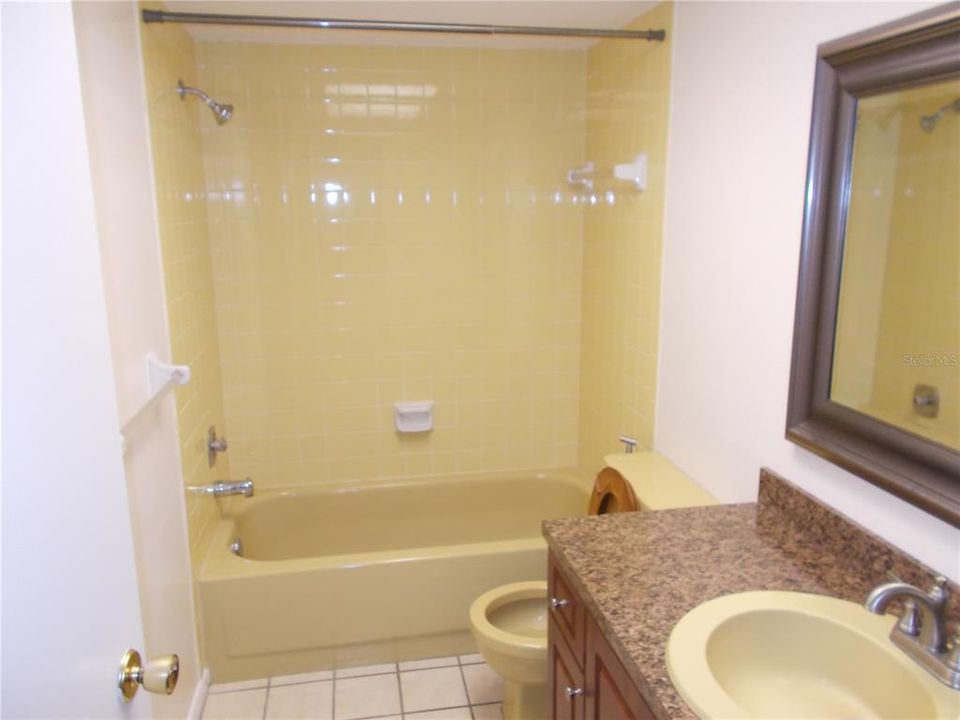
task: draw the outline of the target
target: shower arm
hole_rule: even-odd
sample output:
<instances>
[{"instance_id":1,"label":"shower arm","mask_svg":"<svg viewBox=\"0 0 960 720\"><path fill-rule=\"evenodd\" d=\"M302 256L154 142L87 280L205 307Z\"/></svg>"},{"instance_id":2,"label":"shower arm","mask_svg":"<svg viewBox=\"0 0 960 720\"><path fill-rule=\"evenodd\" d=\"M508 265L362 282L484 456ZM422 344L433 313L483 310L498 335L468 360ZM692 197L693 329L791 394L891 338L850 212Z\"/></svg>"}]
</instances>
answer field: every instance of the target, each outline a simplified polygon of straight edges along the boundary
<instances>
[{"instance_id":1,"label":"shower arm","mask_svg":"<svg viewBox=\"0 0 960 720\"><path fill-rule=\"evenodd\" d=\"M187 86L183 84L182 80L178 80L177 92L183 101L188 93L199 97L208 107L215 108L216 102L212 98L203 91L198 88Z\"/></svg>"}]
</instances>

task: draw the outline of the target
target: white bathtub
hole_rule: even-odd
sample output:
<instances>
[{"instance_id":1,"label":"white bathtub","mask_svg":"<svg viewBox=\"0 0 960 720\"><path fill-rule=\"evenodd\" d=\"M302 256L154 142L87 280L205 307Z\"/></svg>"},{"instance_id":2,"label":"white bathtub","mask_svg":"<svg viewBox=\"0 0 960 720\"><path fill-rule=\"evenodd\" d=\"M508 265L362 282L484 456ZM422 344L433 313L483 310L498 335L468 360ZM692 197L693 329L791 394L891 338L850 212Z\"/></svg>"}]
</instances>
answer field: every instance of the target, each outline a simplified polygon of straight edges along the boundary
<instances>
[{"instance_id":1,"label":"white bathtub","mask_svg":"<svg viewBox=\"0 0 960 720\"><path fill-rule=\"evenodd\" d=\"M539 531L542 519L585 514L591 486L574 472L561 470L526 474L492 474L370 483L353 483L261 492L252 498L229 498L200 575L199 589L205 660L218 682L342 666L474 651L468 628L468 605L481 593L501 583L546 578L546 548ZM243 544L243 558L231 553L228 545L238 537Z\"/></svg>"}]
</instances>

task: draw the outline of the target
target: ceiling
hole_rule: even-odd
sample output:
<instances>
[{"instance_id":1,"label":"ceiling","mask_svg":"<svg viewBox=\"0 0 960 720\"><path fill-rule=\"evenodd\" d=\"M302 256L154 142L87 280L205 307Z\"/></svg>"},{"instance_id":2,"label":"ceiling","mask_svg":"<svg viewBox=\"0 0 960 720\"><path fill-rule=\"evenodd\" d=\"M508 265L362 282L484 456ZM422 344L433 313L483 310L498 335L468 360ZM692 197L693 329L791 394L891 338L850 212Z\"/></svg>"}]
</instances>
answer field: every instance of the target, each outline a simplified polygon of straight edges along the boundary
<instances>
[{"instance_id":1,"label":"ceiling","mask_svg":"<svg viewBox=\"0 0 960 720\"><path fill-rule=\"evenodd\" d=\"M456 23L619 29L654 6L656 2L629 0L536 0L516 1L500 0L478 1L443 0L425 1L387 0L355 0L351 2L329 2L277 0L244 1L232 0L169 0L163 4L169 11L228 14L288 16L317 18L412 21ZM585 48L594 43L595 39L456 35L452 34L239 27L235 26L185 25L196 41L232 41L288 43L339 43L449 46ZM144 6L151 7L149 0Z\"/></svg>"}]
</instances>

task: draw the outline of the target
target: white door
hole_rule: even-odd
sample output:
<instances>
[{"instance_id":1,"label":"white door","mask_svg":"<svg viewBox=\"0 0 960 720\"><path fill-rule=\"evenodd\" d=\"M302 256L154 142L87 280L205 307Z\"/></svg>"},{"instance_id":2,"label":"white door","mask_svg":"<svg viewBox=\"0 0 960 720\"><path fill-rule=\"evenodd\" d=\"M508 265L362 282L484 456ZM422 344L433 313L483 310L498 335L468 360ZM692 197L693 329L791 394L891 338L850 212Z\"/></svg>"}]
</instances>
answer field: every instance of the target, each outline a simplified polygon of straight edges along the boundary
<instances>
[{"instance_id":1,"label":"white door","mask_svg":"<svg viewBox=\"0 0 960 720\"><path fill-rule=\"evenodd\" d=\"M2 717L7 718L142 718L150 716L150 702L142 692L127 706L119 698L115 680L122 653L129 647L143 647L140 610L118 428L117 411L80 92L72 14L69 3L2 3L3 126L2 389Z\"/></svg>"}]
</instances>

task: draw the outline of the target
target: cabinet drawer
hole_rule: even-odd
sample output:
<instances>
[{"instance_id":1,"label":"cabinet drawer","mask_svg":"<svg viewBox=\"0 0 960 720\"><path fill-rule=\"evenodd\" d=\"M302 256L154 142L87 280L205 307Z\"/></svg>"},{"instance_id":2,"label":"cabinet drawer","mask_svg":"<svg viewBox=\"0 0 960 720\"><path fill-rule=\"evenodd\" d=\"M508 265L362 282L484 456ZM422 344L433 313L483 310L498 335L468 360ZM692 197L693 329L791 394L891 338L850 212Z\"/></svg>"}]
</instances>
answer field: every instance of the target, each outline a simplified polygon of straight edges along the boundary
<instances>
[{"instance_id":1,"label":"cabinet drawer","mask_svg":"<svg viewBox=\"0 0 960 720\"><path fill-rule=\"evenodd\" d=\"M578 666L582 669L583 665L585 634L585 609L551 553L548 566L548 590L549 614L556 627L557 634L565 640Z\"/></svg>"}]
</instances>

